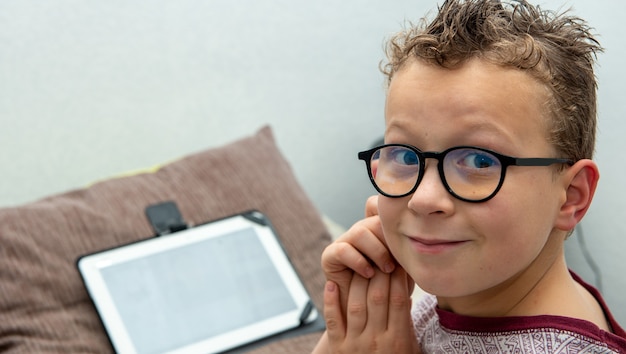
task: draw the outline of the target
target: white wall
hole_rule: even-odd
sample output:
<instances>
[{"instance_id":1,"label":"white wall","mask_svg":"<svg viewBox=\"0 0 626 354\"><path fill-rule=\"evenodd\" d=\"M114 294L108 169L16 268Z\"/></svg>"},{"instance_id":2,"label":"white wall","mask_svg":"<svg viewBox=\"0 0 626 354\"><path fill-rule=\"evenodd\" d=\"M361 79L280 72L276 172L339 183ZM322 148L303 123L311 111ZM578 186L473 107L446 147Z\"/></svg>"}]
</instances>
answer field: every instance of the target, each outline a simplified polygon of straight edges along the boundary
<instances>
[{"instance_id":1,"label":"white wall","mask_svg":"<svg viewBox=\"0 0 626 354\"><path fill-rule=\"evenodd\" d=\"M262 125L271 124L281 148L311 198L321 211L346 226L361 217L363 200L372 193L361 162L356 160L356 153L372 144L383 133L383 76L377 72L384 37L399 29L404 19L417 19L437 4L433 1L383 0L354 1L220 0L54 1L2 0L0 4L0 161L0 206L15 205L84 185L126 171L154 165L253 133ZM626 307L622 296L626 291L626 265L621 257L626 247L624 217L626 186L621 182L626 141L621 137L626 111L620 97L625 92L626 72L620 64L626 54L625 31L620 22L626 3L618 0L569 0L577 13L594 24L607 51L600 56L600 128L597 160L603 173L595 204L583 224L587 245L602 270L605 295L620 321L626 325ZM573 268L593 280L574 237L567 247ZM562 1L542 1L546 8L556 8Z\"/></svg>"},{"instance_id":2,"label":"white wall","mask_svg":"<svg viewBox=\"0 0 626 354\"><path fill-rule=\"evenodd\" d=\"M596 160L599 166L601 175L599 186L592 206L581 225L589 251L598 265L602 273L602 288L605 298L622 326L626 326L626 261L624 257L626 248L626 200L626 185L623 180L626 169L624 154L626 150L626 139L622 136L626 130L626 108L624 100L626 89L626 70L623 65L626 54L626 31L621 16L626 10L626 2L619 0L603 0L589 1L577 0L568 2L574 9L576 14L588 20L600 35L599 39L605 48L605 52L599 56L599 66L596 72L599 84L599 127L597 139ZM589 281L593 281L592 273L586 263L582 261L581 253L576 234L567 245L570 264ZM549 4L557 3L557 0L551 0Z\"/></svg>"}]
</instances>

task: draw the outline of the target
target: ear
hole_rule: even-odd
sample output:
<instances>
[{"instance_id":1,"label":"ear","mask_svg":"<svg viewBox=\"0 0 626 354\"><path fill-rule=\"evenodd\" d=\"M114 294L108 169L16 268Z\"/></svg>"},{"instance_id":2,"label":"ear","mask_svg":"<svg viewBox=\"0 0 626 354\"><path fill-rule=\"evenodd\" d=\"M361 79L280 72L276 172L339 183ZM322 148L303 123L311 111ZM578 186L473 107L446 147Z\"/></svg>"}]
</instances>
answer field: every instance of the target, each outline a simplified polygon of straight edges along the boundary
<instances>
[{"instance_id":1,"label":"ear","mask_svg":"<svg viewBox=\"0 0 626 354\"><path fill-rule=\"evenodd\" d=\"M573 166L566 170L563 176L566 189L566 197L565 201L561 207L558 217L556 227L565 231L570 231L577 225L586 213L591 204L597 185L599 178L599 171L596 164L592 161L587 159L577 161Z\"/></svg>"}]
</instances>

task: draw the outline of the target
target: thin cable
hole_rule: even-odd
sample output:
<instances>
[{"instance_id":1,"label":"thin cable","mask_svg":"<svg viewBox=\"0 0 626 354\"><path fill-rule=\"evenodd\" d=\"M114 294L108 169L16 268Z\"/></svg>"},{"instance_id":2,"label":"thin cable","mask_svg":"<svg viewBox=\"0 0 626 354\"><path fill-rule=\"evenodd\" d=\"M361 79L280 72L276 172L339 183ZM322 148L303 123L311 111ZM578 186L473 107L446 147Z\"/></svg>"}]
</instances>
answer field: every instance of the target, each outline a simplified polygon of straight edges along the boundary
<instances>
[{"instance_id":1,"label":"thin cable","mask_svg":"<svg viewBox=\"0 0 626 354\"><path fill-rule=\"evenodd\" d=\"M587 263L592 271L594 275L595 280L595 284L598 290L602 293L602 277L601 270L593 258L587 247L584 236L584 233L581 224L577 224L577 239L584 258Z\"/></svg>"}]
</instances>

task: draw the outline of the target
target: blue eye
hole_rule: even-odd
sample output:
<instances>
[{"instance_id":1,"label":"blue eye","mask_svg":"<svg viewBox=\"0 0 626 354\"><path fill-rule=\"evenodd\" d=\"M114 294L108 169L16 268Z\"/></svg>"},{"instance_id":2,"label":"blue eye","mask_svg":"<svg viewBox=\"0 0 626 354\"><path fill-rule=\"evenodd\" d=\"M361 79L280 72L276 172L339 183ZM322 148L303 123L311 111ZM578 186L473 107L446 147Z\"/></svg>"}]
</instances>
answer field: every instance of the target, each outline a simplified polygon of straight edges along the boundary
<instances>
[{"instance_id":1,"label":"blue eye","mask_svg":"<svg viewBox=\"0 0 626 354\"><path fill-rule=\"evenodd\" d=\"M500 168L500 162L497 157L485 151L474 149L459 149L451 153L449 157L454 161L456 166L460 168L476 170L484 170L492 168Z\"/></svg>"},{"instance_id":2,"label":"blue eye","mask_svg":"<svg viewBox=\"0 0 626 354\"><path fill-rule=\"evenodd\" d=\"M464 170L464 173L474 173L480 171L485 174L489 170L501 170L501 162L495 155L483 150L472 148L458 148L449 152L445 159L447 164L451 164L451 166L455 166L455 168Z\"/></svg>"},{"instance_id":3,"label":"blue eye","mask_svg":"<svg viewBox=\"0 0 626 354\"><path fill-rule=\"evenodd\" d=\"M497 164L497 163L491 155L482 154L473 154L466 157L465 160L467 166L477 168L488 168L493 166Z\"/></svg>"},{"instance_id":4,"label":"blue eye","mask_svg":"<svg viewBox=\"0 0 626 354\"><path fill-rule=\"evenodd\" d=\"M419 164L419 160L417 154L413 151L406 148L401 148L395 147L390 153L391 160L397 163L404 165L415 165Z\"/></svg>"}]
</instances>

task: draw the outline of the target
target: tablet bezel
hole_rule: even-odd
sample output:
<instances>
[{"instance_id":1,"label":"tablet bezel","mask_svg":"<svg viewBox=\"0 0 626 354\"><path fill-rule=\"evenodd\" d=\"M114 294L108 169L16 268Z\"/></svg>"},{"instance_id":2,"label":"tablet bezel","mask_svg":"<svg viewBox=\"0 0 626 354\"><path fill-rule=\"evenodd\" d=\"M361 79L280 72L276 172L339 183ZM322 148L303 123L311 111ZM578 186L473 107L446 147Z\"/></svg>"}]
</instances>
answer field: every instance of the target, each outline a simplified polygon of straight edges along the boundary
<instances>
[{"instance_id":1,"label":"tablet bezel","mask_svg":"<svg viewBox=\"0 0 626 354\"><path fill-rule=\"evenodd\" d=\"M248 212L186 229L172 234L149 239L80 257L77 264L87 290L99 314L114 349L118 352L138 353L125 327L121 316L114 303L113 299L101 274L101 270L110 266L199 242L214 238L225 237L234 232L251 228L263 246L273 265L289 292L296 305L294 310L196 343L192 343L170 352L183 354L192 353L221 352L268 337L272 335L296 328L302 324L301 316L306 309L310 308L311 300L298 275L290 261L273 229L265 217L260 212ZM305 324L313 321L319 316L314 307L304 320Z\"/></svg>"}]
</instances>

